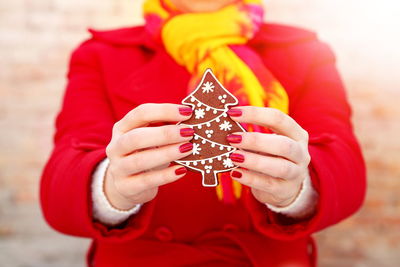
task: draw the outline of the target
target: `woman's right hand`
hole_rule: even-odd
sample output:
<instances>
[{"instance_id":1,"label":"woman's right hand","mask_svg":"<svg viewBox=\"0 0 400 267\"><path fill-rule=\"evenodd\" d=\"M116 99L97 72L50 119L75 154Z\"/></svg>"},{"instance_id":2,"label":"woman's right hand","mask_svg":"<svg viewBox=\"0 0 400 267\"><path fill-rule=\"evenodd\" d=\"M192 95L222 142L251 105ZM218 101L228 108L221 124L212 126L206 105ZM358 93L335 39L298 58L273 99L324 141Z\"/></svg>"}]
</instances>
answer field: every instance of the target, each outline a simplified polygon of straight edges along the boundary
<instances>
[{"instance_id":1,"label":"woman's right hand","mask_svg":"<svg viewBox=\"0 0 400 267\"><path fill-rule=\"evenodd\" d=\"M168 125L156 127L147 127L150 123L161 122L174 122L186 120L192 115L192 109L186 106L171 104L142 104L129 112L119 121L114 124L111 140L106 149L106 153L110 163L105 176L104 190L108 200L116 209L127 210L138 204L142 204L151 200L156 196L159 186L173 182L185 175L187 168L177 165L168 167L169 163L184 157L190 154L193 146L190 142L194 133L193 129L180 125Z\"/></svg>"}]
</instances>

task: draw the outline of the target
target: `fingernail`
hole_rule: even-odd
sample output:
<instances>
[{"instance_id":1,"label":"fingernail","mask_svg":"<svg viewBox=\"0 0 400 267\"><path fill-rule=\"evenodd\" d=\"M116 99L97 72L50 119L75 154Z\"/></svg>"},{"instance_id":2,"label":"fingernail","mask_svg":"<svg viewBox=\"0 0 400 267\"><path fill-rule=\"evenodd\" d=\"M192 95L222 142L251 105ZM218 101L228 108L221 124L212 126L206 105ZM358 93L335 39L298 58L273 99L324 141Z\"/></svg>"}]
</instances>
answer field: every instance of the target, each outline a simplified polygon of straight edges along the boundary
<instances>
[{"instance_id":1,"label":"fingernail","mask_svg":"<svg viewBox=\"0 0 400 267\"><path fill-rule=\"evenodd\" d=\"M235 178L241 178L242 177L242 173L237 171L232 171L231 174L232 177Z\"/></svg>"},{"instance_id":2,"label":"fingernail","mask_svg":"<svg viewBox=\"0 0 400 267\"><path fill-rule=\"evenodd\" d=\"M189 137L194 135L194 129L190 128L184 128L180 129L180 135L183 137Z\"/></svg>"},{"instance_id":3,"label":"fingernail","mask_svg":"<svg viewBox=\"0 0 400 267\"><path fill-rule=\"evenodd\" d=\"M181 167L175 170L175 172L176 175L181 175L186 173L187 171L188 170L184 167Z\"/></svg>"},{"instance_id":4,"label":"fingernail","mask_svg":"<svg viewBox=\"0 0 400 267\"><path fill-rule=\"evenodd\" d=\"M189 142L189 143L182 144L179 148L180 152L183 153L187 152L191 150L192 150L193 146L193 144Z\"/></svg>"},{"instance_id":5,"label":"fingernail","mask_svg":"<svg viewBox=\"0 0 400 267\"><path fill-rule=\"evenodd\" d=\"M242 110L235 108L237 109L233 108L229 110L228 109L227 113L229 116L234 117L238 117L242 115Z\"/></svg>"},{"instance_id":6,"label":"fingernail","mask_svg":"<svg viewBox=\"0 0 400 267\"><path fill-rule=\"evenodd\" d=\"M180 107L179 109L179 113L182 115L187 116L191 115L193 111L190 107Z\"/></svg>"},{"instance_id":7,"label":"fingernail","mask_svg":"<svg viewBox=\"0 0 400 267\"><path fill-rule=\"evenodd\" d=\"M228 142L233 143L240 143L242 140L242 136L240 135L230 134L226 137L228 141Z\"/></svg>"},{"instance_id":8,"label":"fingernail","mask_svg":"<svg viewBox=\"0 0 400 267\"><path fill-rule=\"evenodd\" d=\"M244 156L244 155L236 153L232 153L231 155L230 153L230 159L235 162L242 163L243 163L245 159Z\"/></svg>"}]
</instances>

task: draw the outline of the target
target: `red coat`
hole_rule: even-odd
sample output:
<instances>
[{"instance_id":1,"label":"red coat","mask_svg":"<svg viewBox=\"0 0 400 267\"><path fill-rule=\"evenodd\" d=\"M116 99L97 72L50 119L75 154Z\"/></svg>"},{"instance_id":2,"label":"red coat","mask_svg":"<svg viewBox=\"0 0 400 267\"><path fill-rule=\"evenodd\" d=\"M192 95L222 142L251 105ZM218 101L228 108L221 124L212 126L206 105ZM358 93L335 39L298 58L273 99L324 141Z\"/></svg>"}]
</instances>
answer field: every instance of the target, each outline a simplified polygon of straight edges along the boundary
<instances>
[{"instance_id":1,"label":"red coat","mask_svg":"<svg viewBox=\"0 0 400 267\"><path fill-rule=\"evenodd\" d=\"M285 266L290 263L298 263L298 267L313 265L315 260L315 248L309 235L336 223L355 212L363 202L365 191L365 168L363 159L350 122L351 110L348 104L343 84L335 67L335 58L329 47L316 39L315 33L281 25L265 24L259 33L248 45L258 52L265 64L287 90L290 100L290 114L310 135L309 150L312 158L310 171L313 183L320 196L317 212L312 218L301 221L294 221L269 211L265 205L259 202L247 191L236 205L227 206L217 200L215 189L201 187L200 174L190 172L181 180L161 187L156 198L143 206L139 213L131 217L125 224L115 228L109 228L92 219L91 195L90 188L92 171L105 156L105 147L110 142L112 125L140 103L179 103L185 97L189 73L170 58L162 48L153 42L141 26L104 32L91 31L93 37L76 49L71 58L67 87L62 108L56 120L55 146L43 172L41 184L41 202L44 215L50 225L62 233L94 239L88 255L88 263L97 266L180 266L184 265L229 266L248 266L244 263L249 261L255 266Z\"/></svg>"}]
</instances>

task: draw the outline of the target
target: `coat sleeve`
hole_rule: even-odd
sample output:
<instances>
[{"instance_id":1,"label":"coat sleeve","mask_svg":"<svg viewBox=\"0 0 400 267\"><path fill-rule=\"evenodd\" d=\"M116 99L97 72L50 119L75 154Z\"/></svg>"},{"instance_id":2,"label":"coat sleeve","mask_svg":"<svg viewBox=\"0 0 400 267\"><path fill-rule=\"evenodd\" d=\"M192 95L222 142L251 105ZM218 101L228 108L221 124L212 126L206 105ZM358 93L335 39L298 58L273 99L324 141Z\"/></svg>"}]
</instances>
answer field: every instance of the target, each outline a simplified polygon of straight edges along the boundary
<instances>
[{"instance_id":1,"label":"coat sleeve","mask_svg":"<svg viewBox=\"0 0 400 267\"><path fill-rule=\"evenodd\" d=\"M92 213L91 190L92 176L98 164L106 157L105 148L111 139L112 128L115 121L100 70L100 63L97 52L101 45L92 40L85 42L73 52L70 62L68 76L68 83L64 95L62 107L56 119L53 150L42 173L40 192L41 205L44 216L49 225L60 232L71 235L118 241L137 237L146 230L151 216L153 204L152 202L144 204L141 210L123 225L119 227L109 228L93 219Z\"/></svg>"},{"instance_id":2,"label":"coat sleeve","mask_svg":"<svg viewBox=\"0 0 400 267\"><path fill-rule=\"evenodd\" d=\"M268 210L254 198L250 192L246 193L245 202L256 230L265 235L276 239L291 240L309 235L339 222L357 211L363 203L366 189L366 177L364 160L357 140L353 132L351 121L351 109L348 103L344 85L335 66L335 57L328 45L319 42L312 48L313 60L305 81L290 109L290 114L309 134L309 152L311 156L311 162L309 166L310 175L314 187L319 194L317 209L313 216L299 221L280 215Z\"/></svg>"}]
</instances>

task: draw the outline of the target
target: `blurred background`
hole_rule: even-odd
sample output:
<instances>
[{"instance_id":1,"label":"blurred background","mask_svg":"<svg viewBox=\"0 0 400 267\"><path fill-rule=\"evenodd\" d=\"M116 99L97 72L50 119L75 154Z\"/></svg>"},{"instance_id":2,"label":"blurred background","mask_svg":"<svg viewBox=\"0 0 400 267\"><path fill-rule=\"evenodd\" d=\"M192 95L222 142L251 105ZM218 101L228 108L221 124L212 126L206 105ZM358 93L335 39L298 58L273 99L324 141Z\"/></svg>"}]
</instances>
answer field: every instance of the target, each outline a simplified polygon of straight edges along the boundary
<instances>
[{"instance_id":1,"label":"blurred background","mask_svg":"<svg viewBox=\"0 0 400 267\"><path fill-rule=\"evenodd\" d=\"M0 266L83 266L88 240L61 235L50 229L43 221L38 204L38 184L42 168L51 150L54 118L59 109L64 88L66 68L71 50L89 36L85 28L108 29L141 23L141 1L129 0L16 0L10 1L0 0L0 236ZM340 70L347 85L349 99L353 107L353 122L364 152L368 168L368 194L363 208L353 217L316 235L319 245L319 266L399 266L400 258L400 103L400 74L400 21L399 16L400 2L393 0L268 0L267 4L267 21L289 24L307 28L317 32L320 38L330 44L336 53Z\"/></svg>"}]
</instances>

